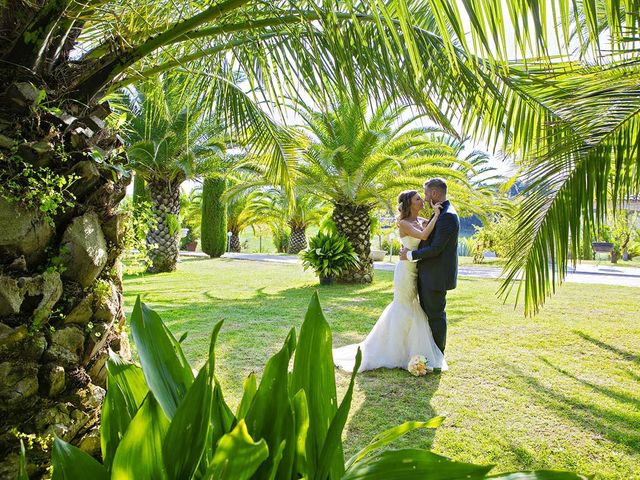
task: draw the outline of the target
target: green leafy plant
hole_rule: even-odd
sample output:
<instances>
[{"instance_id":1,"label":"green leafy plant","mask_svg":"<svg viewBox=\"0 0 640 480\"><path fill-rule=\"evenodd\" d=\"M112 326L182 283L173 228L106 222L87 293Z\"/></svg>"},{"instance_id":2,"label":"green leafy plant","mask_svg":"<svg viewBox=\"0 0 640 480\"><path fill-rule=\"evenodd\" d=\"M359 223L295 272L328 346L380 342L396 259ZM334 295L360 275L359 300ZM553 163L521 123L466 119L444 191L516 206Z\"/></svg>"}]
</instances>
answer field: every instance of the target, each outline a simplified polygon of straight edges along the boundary
<instances>
[{"instance_id":1,"label":"green leafy plant","mask_svg":"<svg viewBox=\"0 0 640 480\"><path fill-rule=\"evenodd\" d=\"M309 240L309 248L301 253L304 269L312 268L322 278L331 278L338 275L348 268L352 268L358 266L358 257L347 238L336 234L320 232Z\"/></svg>"},{"instance_id":2,"label":"green leafy plant","mask_svg":"<svg viewBox=\"0 0 640 480\"><path fill-rule=\"evenodd\" d=\"M157 224L157 219L154 214L151 202L139 201L135 203L126 198L120 205L119 211L126 215L123 246L125 251L124 260L124 269L126 273L136 273L147 268L151 263L149 256L149 245L146 240L147 234Z\"/></svg>"},{"instance_id":3,"label":"green leafy plant","mask_svg":"<svg viewBox=\"0 0 640 480\"><path fill-rule=\"evenodd\" d=\"M509 215L496 215L481 227L474 226L476 231L472 237L474 249L473 250L474 263L481 263L484 259L484 251L489 250L494 252L496 256L502 258L507 257L509 252L513 247L517 224Z\"/></svg>"},{"instance_id":4,"label":"green leafy plant","mask_svg":"<svg viewBox=\"0 0 640 480\"><path fill-rule=\"evenodd\" d=\"M75 174L62 175L54 173L50 168L33 166L22 159L16 152L8 158L0 152L0 164L2 171L0 185L0 195L12 201L23 205L28 208L38 208L46 222L53 226L53 218L59 213L63 213L66 209L74 206L75 196L68 189L78 178Z\"/></svg>"},{"instance_id":5,"label":"green leafy plant","mask_svg":"<svg viewBox=\"0 0 640 480\"><path fill-rule=\"evenodd\" d=\"M458 239L458 255L468 257L474 256L476 249L476 242L470 237L462 237Z\"/></svg>"},{"instance_id":6,"label":"green leafy plant","mask_svg":"<svg viewBox=\"0 0 640 480\"><path fill-rule=\"evenodd\" d=\"M280 228L274 228L272 231L272 239L277 252L281 253L285 253L290 239L290 230L288 230L286 226L281 225Z\"/></svg>"},{"instance_id":7,"label":"green leafy plant","mask_svg":"<svg viewBox=\"0 0 640 480\"><path fill-rule=\"evenodd\" d=\"M185 249L186 249L188 244L196 243L198 239L192 229L188 229L188 230L185 236L180 239L180 249L184 250Z\"/></svg>"},{"instance_id":8,"label":"green leafy plant","mask_svg":"<svg viewBox=\"0 0 640 480\"><path fill-rule=\"evenodd\" d=\"M401 246L400 242L396 239L393 239L390 244L390 241L386 238L382 242L382 250L383 250L388 253L391 250L392 255L399 255Z\"/></svg>"},{"instance_id":9,"label":"green leafy plant","mask_svg":"<svg viewBox=\"0 0 640 480\"><path fill-rule=\"evenodd\" d=\"M177 235L179 232L181 227L178 215L167 213L165 217L166 219L168 230L170 235L173 236Z\"/></svg>"},{"instance_id":10,"label":"green leafy plant","mask_svg":"<svg viewBox=\"0 0 640 480\"><path fill-rule=\"evenodd\" d=\"M142 366L128 363L113 352L108 363L108 388L102 411L101 442L103 458L102 464L81 450L56 437L52 457L54 479L90 478L225 479L339 479L348 480L424 478L437 479L484 478L492 467L456 462L422 449L381 450L399 437L416 429L438 427L444 418L437 417L425 422L408 422L380 433L365 447L345 462L341 437L349 412L360 355L356 356L356 367L341 404L337 400L330 327L322 312L317 294L314 294L298 336L292 328L282 348L267 362L261 381L252 373L245 379L243 397L234 413L226 403L215 373L215 342L223 322L215 324L211 337L208 359L195 377L181 347L156 312L137 300L131 318L131 330ZM561 472L541 471L517 474L519 479L580 479L578 475ZM514 473L489 478L514 479ZM289 372L289 363L293 355L293 368Z\"/></svg>"}]
</instances>

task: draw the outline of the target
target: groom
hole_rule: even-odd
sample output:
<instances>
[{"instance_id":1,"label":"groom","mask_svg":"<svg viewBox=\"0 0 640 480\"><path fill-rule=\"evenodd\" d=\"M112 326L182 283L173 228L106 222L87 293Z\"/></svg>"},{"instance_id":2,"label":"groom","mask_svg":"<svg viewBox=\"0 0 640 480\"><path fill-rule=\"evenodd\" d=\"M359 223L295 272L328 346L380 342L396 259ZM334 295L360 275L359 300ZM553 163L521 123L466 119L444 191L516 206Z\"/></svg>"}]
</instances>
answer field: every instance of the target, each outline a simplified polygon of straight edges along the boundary
<instances>
[{"instance_id":1,"label":"groom","mask_svg":"<svg viewBox=\"0 0 640 480\"><path fill-rule=\"evenodd\" d=\"M444 354L446 343L446 336L447 326L445 309L446 305L446 292L456 288L458 264L457 249L459 226L459 220L456 211L447 199L447 186L445 180L435 177L424 184L424 202L432 206L437 203L441 203L442 209L432 233L428 239L420 242L418 249L414 251L409 251L405 248L401 248L400 259L404 260L417 261L418 280L418 290L421 307L426 313L435 343Z\"/></svg>"}]
</instances>

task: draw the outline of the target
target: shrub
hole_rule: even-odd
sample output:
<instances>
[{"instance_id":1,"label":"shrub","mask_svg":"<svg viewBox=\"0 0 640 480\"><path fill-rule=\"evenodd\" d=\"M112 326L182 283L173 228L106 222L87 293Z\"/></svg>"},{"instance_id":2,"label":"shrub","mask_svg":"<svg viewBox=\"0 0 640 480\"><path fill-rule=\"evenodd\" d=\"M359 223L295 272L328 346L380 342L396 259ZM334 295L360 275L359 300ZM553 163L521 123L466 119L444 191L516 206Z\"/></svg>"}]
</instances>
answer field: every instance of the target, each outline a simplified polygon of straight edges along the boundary
<instances>
[{"instance_id":1,"label":"shrub","mask_svg":"<svg viewBox=\"0 0 640 480\"><path fill-rule=\"evenodd\" d=\"M628 257L629 260L633 260L632 259L640 256L640 242L632 242L634 243L630 243L627 249L627 253Z\"/></svg>"},{"instance_id":2,"label":"shrub","mask_svg":"<svg viewBox=\"0 0 640 480\"><path fill-rule=\"evenodd\" d=\"M284 226L278 226L272 229L272 239L277 252L280 253L286 253L288 244L289 244L290 234L289 230Z\"/></svg>"},{"instance_id":3,"label":"shrub","mask_svg":"<svg viewBox=\"0 0 640 480\"><path fill-rule=\"evenodd\" d=\"M153 208L150 202L139 200L136 204L127 198L119 205L119 211L124 214L125 222L123 248L125 252L123 266L126 273L136 273L140 271L146 270L151 263L149 256L149 250L151 246L147 242L146 238L148 232L157 227L157 220L153 212Z\"/></svg>"},{"instance_id":4,"label":"shrub","mask_svg":"<svg viewBox=\"0 0 640 480\"><path fill-rule=\"evenodd\" d=\"M186 245L197 242L198 239L191 228L189 228L186 235L180 239L180 249L182 250L186 249Z\"/></svg>"},{"instance_id":5,"label":"shrub","mask_svg":"<svg viewBox=\"0 0 640 480\"><path fill-rule=\"evenodd\" d=\"M304 269L312 268L322 278L329 278L340 275L344 271L350 268L358 266L358 257L349 241L346 237L335 234L326 234L320 231L316 236L309 239L309 248L301 253Z\"/></svg>"},{"instance_id":6,"label":"shrub","mask_svg":"<svg viewBox=\"0 0 640 480\"><path fill-rule=\"evenodd\" d=\"M108 388L102 411L101 441L103 460L102 465L86 453L58 438L54 440L52 458L54 479L92 478L219 479L340 479L347 480L427 478L433 479L484 478L492 467L456 462L422 449L380 450L397 438L417 428L436 428L443 420L440 416L425 422L408 422L375 436L369 444L345 463L341 437L349 412L356 375L361 359L359 350L349 386L339 407L337 399L330 328L322 313L318 297L314 294L298 337L292 327L281 349L267 363L260 383L253 373L245 379L243 397L234 413L226 403L214 370L215 360L214 347L222 322L215 325L211 337L208 359L195 377L179 343L155 312L137 300L131 318L131 332L139 354L141 366L125 362L113 352L108 362ZM503 479L577 479L582 477L569 473L542 471L491 477ZM290 359L295 354L293 366L289 372ZM25 465L23 452L20 465Z\"/></svg>"},{"instance_id":7,"label":"shrub","mask_svg":"<svg viewBox=\"0 0 640 480\"><path fill-rule=\"evenodd\" d=\"M227 242L227 208L222 199L226 184L224 178L220 177L208 177L204 179L203 188L202 210L201 233L201 250L212 257L219 257L225 253Z\"/></svg>"},{"instance_id":8,"label":"shrub","mask_svg":"<svg viewBox=\"0 0 640 480\"><path fill-rule=\"evenodd\" d=\"M495 252L496 256L502 258L507 257L513 248L514 236L518 223L508 216L497 216L481 227L475 226L476 232L471 238L474 243L474 263L481 263L484 259L484 252L488 250Z\"/></svg>"},{"instance_id":9,"label":"shrub","mask_svg":"<svg viewBox=\"0 0 640 480\"><path fill-rule=\"evenodd\" d=\"M474 240L470 237L462 237L458 239L458 247L457 251L459 256L469 257L474 256L475 251L475 244Z\"/></svg>"},{"instance_id":10,"label":"shrub","mask_svg":"<svg viewBox=\"0 0 640 480\"><path fill-rule=\"evenodd\" d=\"M395 238L391 244L391 247L392 255L399 255L400 250L401 246L400 242L397 240ZM386 239L382 241L382 249L387 253L389 252L390 244L388 239Z\"/></svg>"}]
</instances>

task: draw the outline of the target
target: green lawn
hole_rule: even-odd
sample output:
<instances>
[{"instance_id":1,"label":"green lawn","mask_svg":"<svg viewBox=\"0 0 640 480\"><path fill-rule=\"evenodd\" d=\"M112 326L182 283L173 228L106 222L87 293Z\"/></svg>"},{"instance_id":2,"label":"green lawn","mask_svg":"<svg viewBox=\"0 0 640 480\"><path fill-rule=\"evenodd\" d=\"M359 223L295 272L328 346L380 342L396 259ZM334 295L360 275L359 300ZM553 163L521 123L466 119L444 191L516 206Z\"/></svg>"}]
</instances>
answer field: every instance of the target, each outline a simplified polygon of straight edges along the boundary
<instances>
[{"instance_id":1,"label":"green lawn","mask_svg":"<svg viewBox=\"0 0 640 480\"><path fill-rule=\"evenodd\" d=\"M393 445L426 447L457 460L496 465L495 472L517 469L567 469L604 478L640 479L640 289L570 284L563 286L536 318L524 318L521 309L503 303L493 295L499 283L491 280L464 278L448 298L449 329L447 355L451 371L418 379L401 370L379 370L358 375L350 419L345 431L346 456L361 448L375 433L408 420L423 420L439 414L448 417L437 431L413 432ZM219 259L184 261L176 273L125 278L125 300L128 313L138 293L143 301L159 311L176 336L188 331L189 335L183 344L190 361L200 367L214 322L225 320L218 342L216 366L229 403L235 408L241 393L242 380L252 370L259 374L269 356L279 349L290 326L299 327L316 283L314 276L297 265L280 265ZM392 299L392 273L378 271L372 285L323 287L319 292L326 317L332 326L336 346L361 340L370 329L386 304ZM348 375L337 371L339 396L347 389Z\"/></svg>"}]
</instances>

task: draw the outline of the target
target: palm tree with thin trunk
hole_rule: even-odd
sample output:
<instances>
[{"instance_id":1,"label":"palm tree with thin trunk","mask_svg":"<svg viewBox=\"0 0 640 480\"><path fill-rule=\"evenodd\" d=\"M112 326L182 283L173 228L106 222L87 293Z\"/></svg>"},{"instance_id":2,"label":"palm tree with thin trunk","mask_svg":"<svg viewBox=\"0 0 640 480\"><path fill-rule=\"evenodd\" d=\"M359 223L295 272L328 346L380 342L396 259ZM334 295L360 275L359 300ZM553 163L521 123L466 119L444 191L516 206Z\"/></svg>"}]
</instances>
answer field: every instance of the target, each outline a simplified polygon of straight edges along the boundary
<instances>
[{"instance_id":1,"label":"palm tree with thin trunk","mask_svg":"<svg viewBox=\"0 0 640 480\"><path fill-rule=\"evenodd\" d=\"M318 197L307 194L301 194L294 185L293 199L283 188L268 187L254 191L249 197L247 210L254 223L263 223L269 226L274 238L286 229L289 239L286 246L286 253L296 254L307 248L306 230L309 226L318 225L326 213L326 206Z\"/></svg>"}]
</instances>

